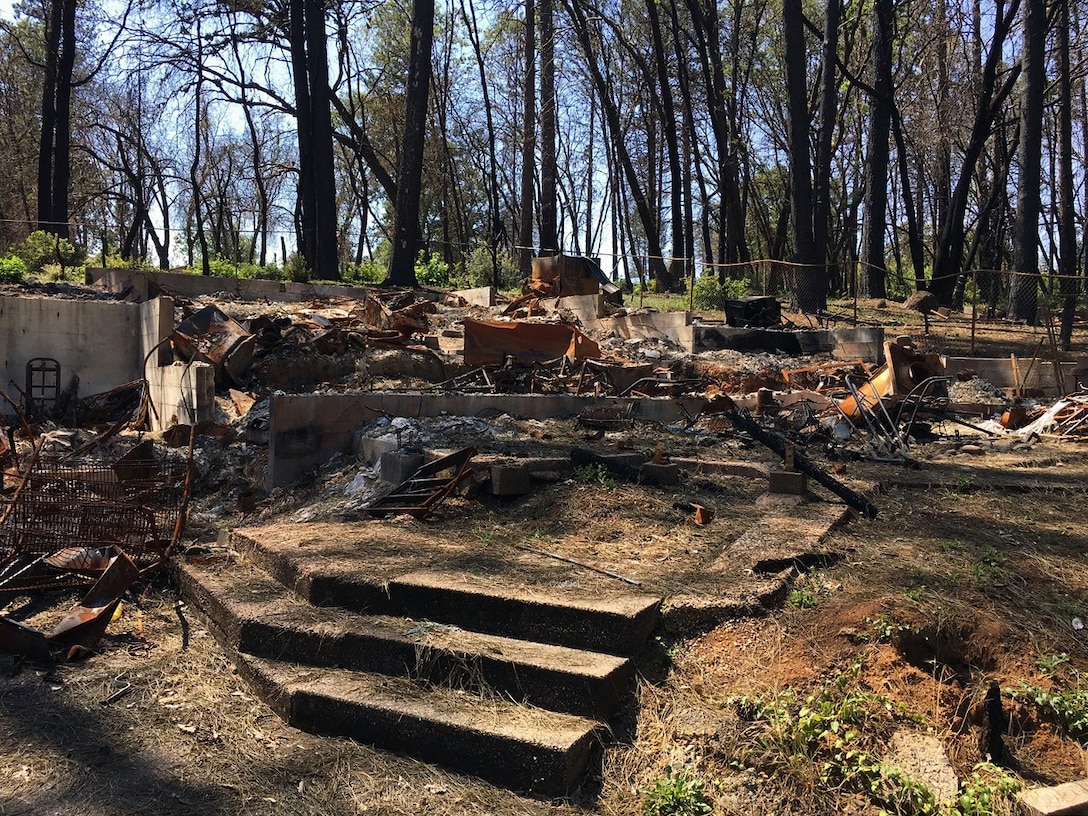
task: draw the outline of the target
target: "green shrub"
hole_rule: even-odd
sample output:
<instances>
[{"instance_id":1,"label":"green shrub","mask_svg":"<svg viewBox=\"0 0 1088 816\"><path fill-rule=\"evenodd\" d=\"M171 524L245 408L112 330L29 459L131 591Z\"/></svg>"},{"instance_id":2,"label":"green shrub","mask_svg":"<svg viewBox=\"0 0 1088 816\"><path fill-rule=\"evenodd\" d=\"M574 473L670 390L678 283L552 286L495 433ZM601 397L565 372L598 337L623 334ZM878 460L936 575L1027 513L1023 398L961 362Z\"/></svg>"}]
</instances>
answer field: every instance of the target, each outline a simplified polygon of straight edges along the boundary
<instances>
[{"instance_id":1,"label":"green shrub","mask_svg":"<svg viewBox=\"0 0 1088 816\"><path fill-rule=\"evenodd\" d=\"M421 286L444 287L449 286L450 274L449 265L437 255L433 254L421 253L415 264L415 270L417 281Z\"/></svg>"},{"instance_id":2,"label":"green shrub","mask_svg":"<svg viewBox=\"0 0 1088 816\"><path fill-rule=\"evenodd\" d=\"M24 281L27 274L27 267L24 261L20 258L14 255L10 255L5 257L0 257L0 283L20 283Z\"/></svg>"},{"instance_id":3,"label":"green shrub","mask_svg":"<svg viewBox=\"0 0 1088 816\"><path fill-rule=\"evenodd\" d=\"M751 281L747 279L726 279L723 284L715 275L709 275L696 279L693 291L693 303L695 309L707 311L724 311L727 300L743 298L751 286Z\"/></svg>"},{"instance_id":4,"label":"green shrub","mask_svg":"<svg viewBox=\"0 0 1088 816\"><path fill-rule=\"evenodd\" d=\"M63 270L81 267L86 258L86 251L81 247L74 245L69 241L47 232L39 230L28 235L26 239L11 248L11 254L20 257L25 265L28 274L39 275L47 264L56 264Z\"/></svg>"},{"instance_id":5,"label":"green shrub","mask_svg":"<svg viewBox=\"0 0 1088 816\"><path fill-rule=\"evenodd\" d=\"M358 264L349 264L345 271L344 282L366 285L376 285L384 281L387 275L387 264L371 258Z\"/></svg>"},{"instance_id":6,"label":"green shrub","mask_svg":"<svg viewBox=\"0 0 1088 816\"><path fill-rule=\"evenodd\" d=\"M491 286L494 282L491 252L489 248L481 245L476 247L464 262L464 274L456 280L451 280L451 284L463 285L465 288ZM521 276L516 257L499 250L497 257L499 268L499 277L498 288L502 290L520 287Z\"/></svg>"},{"instance_id":7,"label":"green shrub","mask_svg":"<svg viewBox=\"0 0 1088 816\"><path fill-rule=\"evenodd\" d=\"M210 271L212 276L246 279L278 279L281 274L279 269L274 266L262 267L256 264L237 262L218 257L210 259L209 264Z\"/></svg>"},{"instance_id":8,"label":"green shrub","mask_svg":"<svg viewBox=\"0 0 1088 816\"><path fill-rule=\"evenodd\" d=\"M292 282L299 283L307 283L310 279L310 271L306 263L306 259L300 253L293 253L288 256L284 262L282 270L283 277Z\"/></svg>"}]
</instances>

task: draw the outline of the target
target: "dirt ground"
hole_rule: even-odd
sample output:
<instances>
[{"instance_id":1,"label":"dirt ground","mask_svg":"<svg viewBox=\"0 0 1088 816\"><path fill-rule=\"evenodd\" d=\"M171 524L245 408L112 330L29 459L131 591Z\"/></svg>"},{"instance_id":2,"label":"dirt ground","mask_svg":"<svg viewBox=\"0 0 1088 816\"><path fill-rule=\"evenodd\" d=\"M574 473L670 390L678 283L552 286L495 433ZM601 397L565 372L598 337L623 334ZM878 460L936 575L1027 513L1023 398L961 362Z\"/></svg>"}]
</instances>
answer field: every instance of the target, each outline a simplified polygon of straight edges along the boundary
<instances>
[{"instance_id":1,"label":"dirt ground","mask_svg":"<svg viewBox=\"0 0 1088 816\"><path fill-rule=\"evenodd\" d=\"M833 533L829 543L843 558L801 576L783 607L677 640L661 635L641 661L636 700L612 724L615 742L606 749L601 770L567 801L541 801L344 740L317 738L287 727L237 678L227 657L162 577L128 599L96 654L82 662L47 668L0 654L0 814L179 814L656 814L711 811L645 810L663 801L662 782L684 780L718 814L926 812L916 803L871 793L872 770L854 774L835 736L851 730L855 754L878 754L896 731L907 730L937 738L960 780L971 780L986 755L987 689L998 683L1006 726L1002 764L1021 785L1053 784L1088 776L1083 740L1088 729L1088 571L1088 445L1040 440L1016 451L963 453L952 437L913 449L922 469L851 462L843 478L882 485L875 521L856 520ZM678 573L703 561L712 544L731 541L764 512L753 505L760 486L733 478L707 478L674 489L560 479L508 504L452 500L428 529L488 548L519 541L559 550L634 577L642 576L640 561L676 561ZM976 332L976 350L988 356L1033 356L1040 334L993 324ZM934 320L927 346L950 353L968 352L970 323ZM774 706L804 700L840 725L801 730L800 705L785 720L774 720ZM723 440L699 447L705 458L769 460L768 453ZM699 498L719 511L712 526L696 529L672 503ZM19 603L13 611L39 624L71 603L71 598ZM213 548L217 524L206 512L191 530L197 547ZM982 809L963 812L1012 813L1009 798L998 795ZM1048 691L1063 703L1047 706L1026 690ZM300 509L280 498L284 518Z\"/></svg>"}]
</instances>

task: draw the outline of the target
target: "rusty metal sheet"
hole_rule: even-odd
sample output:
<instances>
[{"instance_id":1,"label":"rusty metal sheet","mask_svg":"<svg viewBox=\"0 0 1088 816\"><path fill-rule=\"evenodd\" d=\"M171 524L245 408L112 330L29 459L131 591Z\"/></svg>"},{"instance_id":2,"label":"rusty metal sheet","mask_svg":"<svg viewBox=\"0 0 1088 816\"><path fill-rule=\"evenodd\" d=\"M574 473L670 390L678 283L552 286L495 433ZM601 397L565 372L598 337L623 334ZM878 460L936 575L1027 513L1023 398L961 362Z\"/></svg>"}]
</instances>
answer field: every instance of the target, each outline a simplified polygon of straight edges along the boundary
<instances>
[{"instance_id":1,"label":"rusty metal sheet","mask_svg":"<svg viewBox=\"0 0 1088 816\"><path fill-rule=\"evenodd\" d=\"M119 552L99 579L91 588L78 606L73 608L47 637L50 642L64 646L78 645L88 649L92 649L104 633L124 593L139 576L140 570L127 554Z\"/></svg>"},{"instance_id":2,"label":"rusty metal sheet","mask_svg":"<svg viewBox=\"0 0 1088 816\"><path fill-rule=\"evenodd\" d=\"M224 382L228 380L238 383L243 380L253 359L255 342L253 335L214 305L210 305L194 313L178 325L170 337L176 348L191 361L200 361L212 364L215 370L217 380Z\"/></svg>"},{"instance_id":3,"label":"rusty metal sheet","mask_svg":"<svg viewBox=\"0 0 1088 816\"><path fill-rule=\"evenodd\" d=\"M48 642L42 633L22 623L6 617L0 617L0 650L13 654L24 655L36 660L48 661L52 660Z\"/></svg>"},{"instance_id":4,"label":"rusty metal sheet","mask_svg":"<svg viewBox=\"0 0 1088 816\"><path fill-rule=\"evenodd\" d=\"M576 328L565 324L480 321L464 319L464 356L466 364L473 366L503 363L508 355L522 362L542 362L564 356L573 361L601 357L601 352L597 343Z\"/></svg>"}]
</instances>

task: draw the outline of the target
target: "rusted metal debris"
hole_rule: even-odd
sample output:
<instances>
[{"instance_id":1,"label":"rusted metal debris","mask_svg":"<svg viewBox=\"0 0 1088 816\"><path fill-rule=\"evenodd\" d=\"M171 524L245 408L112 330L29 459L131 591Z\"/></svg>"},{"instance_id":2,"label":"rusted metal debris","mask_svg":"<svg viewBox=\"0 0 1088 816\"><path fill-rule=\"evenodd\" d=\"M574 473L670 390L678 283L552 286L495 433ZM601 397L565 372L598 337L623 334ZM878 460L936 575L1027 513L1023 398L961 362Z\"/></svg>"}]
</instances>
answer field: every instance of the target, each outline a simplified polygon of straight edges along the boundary
<instances>
[{"instance_id":1,"label":"rusted metal debris","mask_svg":"<svg viewBox=\"0 0 1088 816\"><path fill-rule=\"evenodd\" d=\"M190 465L157 461L148 441L134 448L112 464L93 463L73 464L36 456L22 477L0 520L0 590L25 590L84 583L86 569L56 569L58 563L73 557L73 549L105 553L117 548L129 553L144 568L159 564L171 542L182 510L184 486L190 479Z\"/></svg>"},{"instance_id":2,"label":"rusted metal debris","mask_svg":"<svg viewBox=\"0 0 1088 816\"><path fill-rule=\"evenodd\" d=\"M551 361L565 355L569 361L599 358L601 354L599 345L575 327L564 324L480 321L464 319L464 356L466 364L473 366L504 363L509 356L522 363Z\"/></svg>"},{"instance_id":3,"label":"rusted metal debris","mask_svg":"<svg viewBox=\"0 0 1088 816\"><path fill-rule=\"evenodd\" d=\"M788 440L779 434L765 428L745 412L738 408L726 394L718 394L715 400L715 412L724 416L737 428L784 459L787 455ZM869 519L875 518L878 513L876 506L865 497L850 488L816 465L799 450L793 454L796 469L807 475L844 501L850 507Z\"/></svg>"},{"instance_id":4,"label":"rusted metal debris","mask_svg":"<svg viewBox=\"0 0 1088 816\"><path fill-rule=\"evenodd\" d=\"M364 305L365 320L367 324L384 330L395 331L406 340L416 333L425 334L429 329L428 314L436 312L438 307L431 301L419 297L412 291L394 290L383 292L369 290Z\"/></svg>"},{"instance_id":5,"label":"rusted metal debris","mask_svg":"<svg viewBox=\"0 0 1088 816\"><path fill-rule=\"evenodd\" d=\"M399 485L391 492L373 502L366 507L367 512L375 516L407 514L421 520L430 516L441 502L466 478L471 474L470 461L477 452L475 447L469 447L440 458L419 468L412 477Z\"/></svg>"},{"instance_id":6,"label":"rusted metal debris","mask_svg":"<svg viewBox=\"0 0 1088 816\"><path fill-rule=\"evenodd\" d=\"M243 382L254 355L255 337L240 324L214 305L209 305L196 312L177 325L170 339L186 360L206 362L214 367L217 381L222 384Z\"/></svg>"},{"instance_id":7,"label":"rusted metal debris","mask_svg":"<svg viewBox=\"0 0 1088 816\"><path fill-rule=\"evenodd\" d=\"M96 646L118 607L122 596L142 573L159 567L168 560L183 531L192 479L192 434L186 464L159 461L149 440L139 444L111 464L67 462L42 458L39 445L0 516L0 604L29 592L93 584L81 600L47 636L11 618L0 618L0 649L38 659L50 659L60 650L66 650L66 660L83 656Z\"/></svg>"},{"instance_id":8,"label":"rusted metal debris","mask_svg":"<svg viewBox=\"0 0 1088 816\"><path fill-rule=\"evenodd\" d=\"M72 608L48 635L43 633L9 617L0 617L0 650L29 657L36 660L51 661L58 652L64 652L66 660L71 660L86 656L98 643L112 619L124 594L141 574L135 562L119 549L115 549L106 567L78 605Z\"/></svg>"}]
</instances>

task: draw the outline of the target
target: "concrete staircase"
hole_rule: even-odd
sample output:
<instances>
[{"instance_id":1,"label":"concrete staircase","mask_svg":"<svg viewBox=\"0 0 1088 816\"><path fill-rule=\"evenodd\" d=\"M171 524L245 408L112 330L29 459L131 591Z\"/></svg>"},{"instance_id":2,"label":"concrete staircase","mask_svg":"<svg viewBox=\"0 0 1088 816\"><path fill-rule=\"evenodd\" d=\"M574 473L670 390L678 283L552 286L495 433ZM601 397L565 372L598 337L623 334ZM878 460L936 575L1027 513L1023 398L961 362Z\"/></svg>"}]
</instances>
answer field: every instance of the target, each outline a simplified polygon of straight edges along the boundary
<instances>
[{"instance_id":1,"label":"concrete staircase","mask_svg":"<svg viewBox=\"0 0 1088 816\"><path fill-rule=\"evenodd\" d=\"M236 532L235 543L243 557L183 562L176 567L180 589L224 646L237 654L237 669L288 724L318 734L347 737L471 774L511 789L558 797L575 789L599 753L597 749L608 728L603 724L630 689L635 671L630 658L644 646L656 622L660 598L643 595L574 596L512 584L501 575L483 576L431 568L376 579L347 565L316 564L272 550Z\"/></svg>"}]
</instances>

